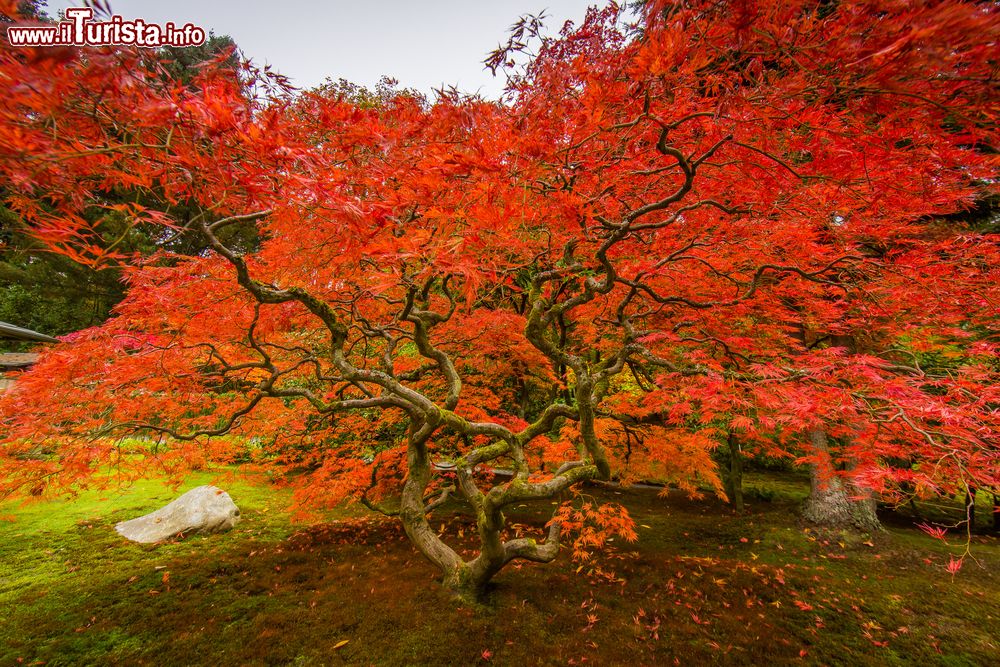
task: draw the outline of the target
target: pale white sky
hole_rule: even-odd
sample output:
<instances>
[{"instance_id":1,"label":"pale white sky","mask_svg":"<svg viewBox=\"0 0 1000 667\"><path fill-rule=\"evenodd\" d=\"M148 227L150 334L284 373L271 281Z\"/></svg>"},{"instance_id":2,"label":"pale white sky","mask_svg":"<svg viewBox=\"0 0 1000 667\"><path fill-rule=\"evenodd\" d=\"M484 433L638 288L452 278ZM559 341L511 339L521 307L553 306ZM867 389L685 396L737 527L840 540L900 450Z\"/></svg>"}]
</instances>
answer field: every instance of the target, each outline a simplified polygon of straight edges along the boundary
<instances>
[{"instance_id":1,"label":"pale white sky","mask_svg":"<svg viewBox=\"0 0 1000 667\"><path fill-rule=\"evenodd\" d=\"M313 87L329 77L372 86L385 74L398 79L401 85L429 93L432 89L455 84L460 90L496 98L505 83L482 68L482 59L507 37L507 29L520 15L546 10L546 32L555 35L568 18L579 25L589 4L604 4L604 0L334 0L329 2L300 0L111 0L112 11L128 19L140 18L156 24L190 22L216 34L230 34L244 53L260 66L267 63L301 87ZM84 5L82 0L49 0L47 11L51 17L67 7Z\"/></svg>"}]
</instances>

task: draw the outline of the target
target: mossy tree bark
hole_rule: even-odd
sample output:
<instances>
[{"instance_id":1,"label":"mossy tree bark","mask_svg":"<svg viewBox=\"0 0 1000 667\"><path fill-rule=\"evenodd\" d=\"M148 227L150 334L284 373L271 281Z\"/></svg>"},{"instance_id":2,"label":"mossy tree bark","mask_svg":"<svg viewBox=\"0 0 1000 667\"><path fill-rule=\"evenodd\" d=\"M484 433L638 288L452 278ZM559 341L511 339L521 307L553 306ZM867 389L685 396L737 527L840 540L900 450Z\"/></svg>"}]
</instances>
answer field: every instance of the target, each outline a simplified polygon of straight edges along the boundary
<instances>
[{"instance_id":1,"label":"mossy tree bark","mask_svg":"<svg viewBox=\"0 0 1000 667\"><path fill-rule=\"evenodd\" d=\"M475 511L480 547L478 554L470 560L465 560L434 531L428 520L428 514L446 501L453 489L447 489L432 501L426 494L433 474L427 443L439 425L433 419L412 425L408 439L408 476L403 489L398 516L408 537L419 551L441 571L443 585L463 602L474 603L481 600L491 579L507 564L517 559L543 563L554 561L560 547L561 525L554 520L543 543L530 538L502 539L506 521L503 510L511 504L553 498L574 484L599 475L598 468L582 461L564 465L546 482L529 483L527 468L520 465L514 479L509 483L493 487L484 492L478 487L474 474L476 467L501 455L512 455L519 463L523 461L520 439L531 439L534 430L546 429L553 410L521 436L476 449L456 461L457 490Z\"/></svg>"}]
</instances>

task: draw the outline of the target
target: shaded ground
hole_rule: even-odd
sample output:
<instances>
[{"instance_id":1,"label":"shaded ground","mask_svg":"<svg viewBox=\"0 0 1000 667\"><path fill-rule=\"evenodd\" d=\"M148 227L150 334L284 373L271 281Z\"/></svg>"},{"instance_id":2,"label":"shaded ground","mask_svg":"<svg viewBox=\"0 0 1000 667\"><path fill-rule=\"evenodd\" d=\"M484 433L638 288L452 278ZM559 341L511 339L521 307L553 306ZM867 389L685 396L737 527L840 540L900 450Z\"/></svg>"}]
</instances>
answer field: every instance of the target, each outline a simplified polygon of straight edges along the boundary
<instances>
[{"instance_id":1,"label":"shaded ground","mask_svg":"<svg viewBox=\"0 0 1000 667\"><path fill-rule=\"evenodd\" d=\"M74 500L0 506L0 513L18 521L0 521L0 664L295 665L515 665L886 664L993 665L1000 656L1000 544L996 538L974 537L974 556L953 578L944 570L949 548L911 528L894 527L878 541L803 532L793 510L806 486L759 477L747 481L761 490L746 516L735 517L717 501L690 501L681 496L658 499L653 491L587 491L626 504L640 528L640 542L614 548L599 568L572 563L566 553L554 564L505 569L486 608L456 608L435 583L436 572L413 550L393 523L361 524L346 514L309 529L293 526L280 511L287 499L270 488L242 483L225 486L242 509L243 522L229 534L156 546L131 545L112 531L113 523L159 507L178 493L149 482L103 501L93 492ZM451 514L439 524L454 536L471 534L472 525L462 514ZM523 507L513 519L526 531L543 524L542 514ZM205 474L183 488L210 481Z\"/></svg>"}]
</instances>

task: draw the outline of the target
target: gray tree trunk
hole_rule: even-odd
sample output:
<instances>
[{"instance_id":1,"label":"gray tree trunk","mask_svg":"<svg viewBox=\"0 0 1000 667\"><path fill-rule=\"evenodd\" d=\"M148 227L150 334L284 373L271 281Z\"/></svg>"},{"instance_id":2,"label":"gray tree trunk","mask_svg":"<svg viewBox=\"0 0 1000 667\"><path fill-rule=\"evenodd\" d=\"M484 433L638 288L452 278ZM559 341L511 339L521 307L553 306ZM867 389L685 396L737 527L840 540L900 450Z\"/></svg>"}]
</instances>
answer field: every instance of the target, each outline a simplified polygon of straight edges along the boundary
<instances>
[{"instance_id":1,"label":"gray tree trunk","mask_svg":"<svg viewBox=\"0 0 1000 667\"><path fill-rule=\"evenodd\" d=\"M835 474L825 431L818 429L810 432L810 437L817 459L811 470L811 492L803 510L803 518L809 522L823 527L855 529L868 532L882 531L882 527L875 513L876 503L870 491L851 486Z\"/></svg>"}]
</instances>

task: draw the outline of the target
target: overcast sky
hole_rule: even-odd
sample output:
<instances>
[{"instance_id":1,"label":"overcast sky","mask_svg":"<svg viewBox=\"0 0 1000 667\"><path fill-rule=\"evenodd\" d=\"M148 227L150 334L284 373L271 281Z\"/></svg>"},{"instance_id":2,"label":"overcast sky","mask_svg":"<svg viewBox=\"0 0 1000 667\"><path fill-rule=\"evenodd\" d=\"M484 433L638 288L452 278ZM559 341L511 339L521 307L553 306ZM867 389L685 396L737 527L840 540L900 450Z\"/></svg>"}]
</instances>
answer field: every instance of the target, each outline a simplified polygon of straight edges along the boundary
<instances>
[{"instance_id":1,"label":"overcast sky","mask_svg":"<svg viewBox=\"0 0 1000 667\"><path fill-rule=\"evenodd\" d=\"M192 22L208 31L232 36L242 51L259 65L267 63L302 87L313 87L328 77L373 86L384 74L398 79L401 85L428 93L436 87L454 85L464 92L481 92L484 96L497 97L504 83L483 69L482 59L507 37L507 28L521 15L546 10L546 26L551 35L557 33L567 19L580 24L589 4L603 4L603 0L329 0L110 0L113 11L128 19L140 18L156 24ZM82 6L84 1L48 0L48 14L53 17L65 7Z\"/></svg>"}]
</instances>

